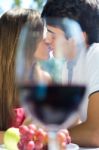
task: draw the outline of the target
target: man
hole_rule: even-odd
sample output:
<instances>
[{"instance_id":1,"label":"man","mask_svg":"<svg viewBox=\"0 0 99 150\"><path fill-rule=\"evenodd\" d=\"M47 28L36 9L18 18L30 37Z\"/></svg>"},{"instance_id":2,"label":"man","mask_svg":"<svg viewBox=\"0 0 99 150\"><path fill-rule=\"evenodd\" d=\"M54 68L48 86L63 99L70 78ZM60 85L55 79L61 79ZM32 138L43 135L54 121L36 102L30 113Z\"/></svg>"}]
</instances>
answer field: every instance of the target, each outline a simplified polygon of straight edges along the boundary
<instances>
[{"instance_id":1,"label":"man","mask_svg":"<svg viewBox=\"0 0 99 150\"><path fill-rule=\"evenodd\" d=\"M87 55L88 61L87 67L87 72L89 83L89 93L88 93L85 105L86 105L84 109L83 113L86 112L86 114L84 114L84 119L80 118L82 121L82 123L75 126L69 129L68 128L71 138L72 142L75 143L79 144L81 146L86 146L99 147L99 119L96 118L99 114L99 108L98 110L99 102L99 58L99 45L97 44L92 44L94 43L98 43L99 41L99 14L97 6L97 2L89 0L90 1L84 0L63 0L59 1L55 0L51 0L46 3L42 12L42 17L56 17L60 18L63 17L68 17L75 20L79 22L83 31L85 37L86 45L89 50ZM60 29L60 27L56 28L57 27L53 25L53 23L47 21L48 27L48 31L50 31L50 33L54 33L54 32L58 34L58 30L57 32L55 31ZM54 40L58 40L57 39L58 36L54 36ZM94 45L91 47L89 46Z\"/></svg>"}]
</instances>

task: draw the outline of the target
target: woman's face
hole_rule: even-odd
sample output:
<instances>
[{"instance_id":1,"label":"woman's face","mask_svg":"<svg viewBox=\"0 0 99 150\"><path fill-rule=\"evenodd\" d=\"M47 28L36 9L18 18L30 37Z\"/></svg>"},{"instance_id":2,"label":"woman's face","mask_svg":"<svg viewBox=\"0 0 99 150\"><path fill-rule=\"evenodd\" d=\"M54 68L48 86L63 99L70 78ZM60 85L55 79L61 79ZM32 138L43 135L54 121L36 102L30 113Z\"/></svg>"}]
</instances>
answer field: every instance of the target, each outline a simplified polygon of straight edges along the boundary
<instances>
[{"instance_id":1,"label":"woman's face","mask_svg":"<svg viewBox=\"0 0 99 150\"><path fill-rule=\"evenodd\" d=\"M48 43L46 43L45 39L42 39L39 43L36 50L34 54L34 57L41 60L45 60L49 59L49 47Z\"/></svg>"}]
</instances>

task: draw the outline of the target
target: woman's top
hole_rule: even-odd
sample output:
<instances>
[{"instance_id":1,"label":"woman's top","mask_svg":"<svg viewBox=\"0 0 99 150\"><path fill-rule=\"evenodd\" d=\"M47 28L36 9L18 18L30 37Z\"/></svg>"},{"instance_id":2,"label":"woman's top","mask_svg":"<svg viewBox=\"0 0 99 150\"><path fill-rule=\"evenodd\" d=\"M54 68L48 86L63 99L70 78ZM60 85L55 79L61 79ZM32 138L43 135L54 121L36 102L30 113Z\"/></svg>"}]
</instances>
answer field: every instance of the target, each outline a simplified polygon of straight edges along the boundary
<instances>
[{"instance_id":1,"label":"woman's top","mask_svg":"<svg viewBox=\"0 0 99 150\"><path fill-rule=\"evenodd\" d=\"M20 108L16 108L14 109L15 115L15 116L12 121L11 126L11 127L15 127L18 128L21 124L22 126L23 121L24 123L25 118L26 118L24 109L21 107Z\"/></svg>"}]
</instances>

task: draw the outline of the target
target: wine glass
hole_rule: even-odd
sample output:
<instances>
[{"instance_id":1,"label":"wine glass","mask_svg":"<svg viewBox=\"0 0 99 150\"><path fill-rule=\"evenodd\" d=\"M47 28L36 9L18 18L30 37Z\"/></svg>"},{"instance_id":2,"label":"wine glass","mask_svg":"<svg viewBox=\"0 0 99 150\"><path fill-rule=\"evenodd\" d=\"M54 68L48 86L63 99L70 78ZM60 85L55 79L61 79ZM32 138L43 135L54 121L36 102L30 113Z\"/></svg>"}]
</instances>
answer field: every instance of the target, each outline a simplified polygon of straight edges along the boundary
<instances>
[{"instance_id":1,"label":"wine glass","mask_svg":"<svg viewBox=\"0 0 99 150\"><path fill-rule=\"evenodd\" d=\"M63 127L68 128L72 122L70 120L77 112L83 100L85 94L86 88L86 78L84 74L85 72L85 54L86 48L82 31L79 24L75 21L71 19L67 18L46 18L46 21L53 23L54 27L48 26L47 28L45 21L44 22L43 33L37 30L33 30L31 25L29 23L24 26L20 35L19 42L17 47L16 68L16 83L19 89L21 103L25 108L28 113L32 116L33 122L38 123L42 125L48 129L49 141L49 149L54 150L59 149L59 145L56 139L56 132ZM49 38L51 42L47 43ZM59 31L59 34L56 33ZM53 42L53 48L52 44Z\"/></svg>"}]
</instances>

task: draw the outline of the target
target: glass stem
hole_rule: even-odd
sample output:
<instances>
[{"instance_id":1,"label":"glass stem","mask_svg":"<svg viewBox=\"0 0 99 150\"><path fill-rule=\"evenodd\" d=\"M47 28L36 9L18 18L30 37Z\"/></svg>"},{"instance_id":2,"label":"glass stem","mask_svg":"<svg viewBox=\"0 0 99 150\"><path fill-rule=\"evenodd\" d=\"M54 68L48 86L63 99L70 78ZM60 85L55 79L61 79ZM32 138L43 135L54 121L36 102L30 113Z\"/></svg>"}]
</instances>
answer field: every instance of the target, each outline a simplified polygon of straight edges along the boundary
<instances>
[{"instance_id":1,"label":"glass stem","mask_svg":"<svg viewBox=\"0 0 99 150\"><path fill-rule=\"evenodd\" d=\"M60 146L58 140L57 142L57 138L56 135L57 137L56 132L52 131L53 132L49 131L48 135L49 139L48 144L48 150L60 150Z\"/></svg>"}]
</instances>

